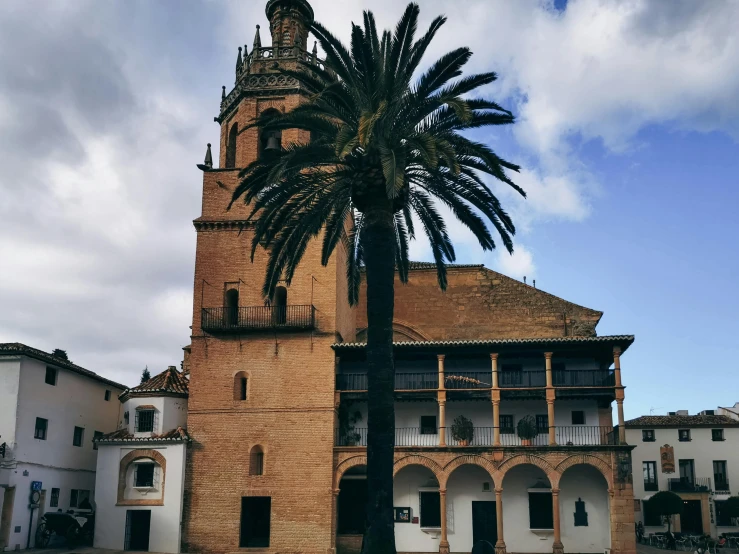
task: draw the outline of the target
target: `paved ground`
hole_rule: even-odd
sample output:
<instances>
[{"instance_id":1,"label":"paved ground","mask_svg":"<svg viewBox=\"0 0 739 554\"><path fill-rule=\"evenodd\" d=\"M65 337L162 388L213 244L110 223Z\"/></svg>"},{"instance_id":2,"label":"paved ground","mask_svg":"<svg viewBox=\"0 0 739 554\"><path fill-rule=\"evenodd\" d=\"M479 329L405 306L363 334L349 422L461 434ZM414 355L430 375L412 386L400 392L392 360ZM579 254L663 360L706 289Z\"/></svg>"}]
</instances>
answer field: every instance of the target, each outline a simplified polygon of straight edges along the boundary
<instances>
[{"instance_id":1,"label":"paved ground","mask_svg":"<svg viewBox=\"0 0 739 554\"><path fill-rule=\"evenodd\" d=\"M131 554L127 552L116 550L111 550L88 547L79 547L72 549L61 546L42 549L32 549L27 552L31 552L34 554ZM148 553L151 554L157 554L155 553Z\"/></svg>"}]
</instances>

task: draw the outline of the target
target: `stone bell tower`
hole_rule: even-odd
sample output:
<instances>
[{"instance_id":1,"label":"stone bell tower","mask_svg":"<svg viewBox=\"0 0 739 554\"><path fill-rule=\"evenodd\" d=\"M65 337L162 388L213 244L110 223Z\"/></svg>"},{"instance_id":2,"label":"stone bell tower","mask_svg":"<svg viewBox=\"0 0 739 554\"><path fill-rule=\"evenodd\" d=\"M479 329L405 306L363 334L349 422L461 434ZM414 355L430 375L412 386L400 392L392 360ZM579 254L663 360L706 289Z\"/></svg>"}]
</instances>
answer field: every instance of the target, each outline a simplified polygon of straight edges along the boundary
<instances>
[{"instance_id":1,"label":"stone bell tower","mask_svg":"<svg viewBox=\"0 0 739 554\"><path fill-rule=\"evenodd\" d=\"M215 168L209 146L204 164L198 166L203 172L202 214L193 222L197 233L190 363L190 391L187 428L193 442L188 452L183 520L183 551L216 553L236 551L240 548L259 548L266 552L332 552L335 534L332 530L333 482L333 436L336 420L334 398L335 358L331 343L355 340L354 310L348 306L344 246L340 244L327 266L321 264L321 240L311 242L291 283L280 282L273 299L261 294L268 254L260 248L251 260L252 221L247 220L252 209L240 200L227 210L241 170L269 150L309 140L309 133L295 130L269 134L249 125L269 109L285 113L308 99L297 80L280 73L283 68L298 68L301 62L320 64L315 51L306 51L313 10L306 0L270 0L266 6L272 45L263 45L258 25L251 49L239 46L235 70L235 84L229 93L224 86L217 121L221 126L219 166Z\"/></svg>"}]
</instances>

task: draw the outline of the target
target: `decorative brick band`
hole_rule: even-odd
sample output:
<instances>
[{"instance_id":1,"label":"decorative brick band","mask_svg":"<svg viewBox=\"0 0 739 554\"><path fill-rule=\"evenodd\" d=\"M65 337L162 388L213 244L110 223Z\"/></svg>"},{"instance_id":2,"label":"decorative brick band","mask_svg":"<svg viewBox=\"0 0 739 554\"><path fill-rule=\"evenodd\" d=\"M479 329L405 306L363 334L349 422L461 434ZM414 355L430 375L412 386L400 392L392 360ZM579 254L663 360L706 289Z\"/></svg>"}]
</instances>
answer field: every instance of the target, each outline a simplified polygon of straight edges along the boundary
<instances>
[{"instance_id":1,"label":"decorative brick band","mask_svg":"<svg viewBox=\"0 0 739 554\"><path fill-rule=\"evenodd\" d=\"M151 449L138 449L130 452L121 459L119 467L119 477L117 495L117 505L122 506L164 506L164 498L166 471L166 459L159 451ZM126 477L128 468L133 462L143 458L153 459L160 466L162 475L161 480L161 498L155 499L125 499Z\"/></svg>"}]
</instances>

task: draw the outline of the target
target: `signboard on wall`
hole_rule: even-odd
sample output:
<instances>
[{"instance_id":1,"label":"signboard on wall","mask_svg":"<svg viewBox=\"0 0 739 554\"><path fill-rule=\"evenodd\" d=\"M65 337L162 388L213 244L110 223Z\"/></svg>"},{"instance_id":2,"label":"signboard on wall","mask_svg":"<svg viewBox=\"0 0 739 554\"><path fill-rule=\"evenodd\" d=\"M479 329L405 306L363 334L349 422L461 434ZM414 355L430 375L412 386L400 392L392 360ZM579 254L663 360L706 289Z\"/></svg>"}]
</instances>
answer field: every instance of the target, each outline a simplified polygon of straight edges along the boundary
<instances>
[{"instance_id":1,"label":"signboard on wall","mask_svg":"<svg viewBox=\"0 0 739 554\"><path fill-rule=\"evenodd\" d=\"M660 447L660 454L662 473L669 474L675 472L674 449L666 443L664 446Z\"/></svg>"},{"instance_id":2,"label":"signboard on wall","mask_svg":"<svg viewBox=\"0 0 739 554\"><path fill-rule=\"evenodd\" d=\"M31 490L34 491L38 491L42 490L42 482L40 481L32 481L31 484Z\"/></svg>"},{"instance_id":3,"label":"signboard on wall","mask_svg":"<svg viewBox=\"0 0 739 554\"><path fill-rule=\"evenodd\" d=\"M398 523L411 523L411 511L410 507L394 507L394 521Z\"/></svg>"}]
</instances>

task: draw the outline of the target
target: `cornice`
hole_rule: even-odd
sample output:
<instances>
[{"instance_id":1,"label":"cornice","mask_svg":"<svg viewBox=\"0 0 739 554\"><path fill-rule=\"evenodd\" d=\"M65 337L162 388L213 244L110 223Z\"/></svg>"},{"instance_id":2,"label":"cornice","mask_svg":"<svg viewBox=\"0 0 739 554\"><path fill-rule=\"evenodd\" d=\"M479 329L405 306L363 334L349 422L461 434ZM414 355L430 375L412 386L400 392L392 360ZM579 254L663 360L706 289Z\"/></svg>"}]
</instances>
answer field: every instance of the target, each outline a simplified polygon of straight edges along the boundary
<instances>
[{"instance_id":1,"label":"cornice","mask_svg":"<svg viewBox=\"0 0 739 554\"><path fill-rule=\"evenodd\" d=\"M246 220L207 220L197 219L192 222L197 231L231 231L235 230L240 231L254 227L254 222Z\"/></svg>"}]
</instances>

